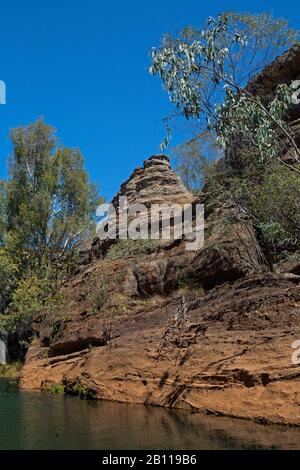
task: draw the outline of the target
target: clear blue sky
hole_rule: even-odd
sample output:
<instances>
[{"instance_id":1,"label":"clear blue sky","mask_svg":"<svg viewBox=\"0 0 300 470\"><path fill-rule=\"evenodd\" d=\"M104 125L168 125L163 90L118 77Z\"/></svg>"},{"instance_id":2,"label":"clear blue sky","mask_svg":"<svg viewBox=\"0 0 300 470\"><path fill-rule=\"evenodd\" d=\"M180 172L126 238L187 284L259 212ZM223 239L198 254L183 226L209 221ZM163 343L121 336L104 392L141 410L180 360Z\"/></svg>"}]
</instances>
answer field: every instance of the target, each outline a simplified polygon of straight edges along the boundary
<instances>
[{"instance_id":1,"label":"clear blue sky","mask_svg":"<svg viewBox=\"0 0 300 470\"><path fill-rule=\"evenodd\" d=\"M167 97L161 86L159 79L151 77L146 70L149 65L148 51L151 47L157 45L163 33L179 31L185 25L201 26L206 18L225 10L260 12L267 11L289 19L291 26L300 29L300 12L296 2L291 0L253 1L150 0L107 1L97 0L2 0L0 8L1 20L0 36L1 40L0 79L5 81L7 86L7 105L0 105L0 177L6 176L6 158L10 151L8 132L10 128L29 123L41 116L55 127L64 145L81 148L86 160L86 165L93 181L98 183L101 194L110 199L118 189L121 182L128 177L133 168L140 165L145 158L158 152L160 143L164 135L164 129L161 119L170 109ZM176 141L185 137L177 133Z\"/></svg>"}]
</instances>

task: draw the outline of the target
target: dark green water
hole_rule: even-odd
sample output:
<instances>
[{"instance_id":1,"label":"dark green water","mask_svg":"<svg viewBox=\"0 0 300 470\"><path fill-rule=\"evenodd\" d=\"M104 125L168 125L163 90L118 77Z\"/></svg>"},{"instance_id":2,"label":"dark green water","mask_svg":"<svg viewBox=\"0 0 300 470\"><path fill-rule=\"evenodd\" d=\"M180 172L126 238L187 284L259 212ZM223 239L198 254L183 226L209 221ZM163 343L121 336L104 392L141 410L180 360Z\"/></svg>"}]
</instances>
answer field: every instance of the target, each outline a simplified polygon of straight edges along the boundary
<instances>
[{"instance_id":1,"label":"dark green water","mask_svg":"<svg viewBox=\"0 0 300 470\"><path fill-rule=\"evenodd\" d=\"M47 393L18 391L15 385L0 378L0 449L164 449L248 449L273 448L300 449L300 429L291 429L278 426L263 426L239 420L206 416L196 413L178 411L174 412L164 409L97 401L91 402L70 397L53 395Z\"/></svg>"}]
</instances>

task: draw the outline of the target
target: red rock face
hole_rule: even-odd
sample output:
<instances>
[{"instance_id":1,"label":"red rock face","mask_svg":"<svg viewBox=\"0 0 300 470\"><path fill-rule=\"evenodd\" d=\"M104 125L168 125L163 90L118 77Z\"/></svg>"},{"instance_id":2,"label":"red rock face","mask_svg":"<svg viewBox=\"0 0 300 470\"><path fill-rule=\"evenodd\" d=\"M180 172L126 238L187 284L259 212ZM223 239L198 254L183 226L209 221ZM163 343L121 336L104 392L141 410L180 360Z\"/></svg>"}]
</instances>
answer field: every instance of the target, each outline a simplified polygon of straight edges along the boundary
<instances>
[{"instance_id":1,"label":"red rock face","mask_svg":"<svg viewBox=\"0 0 300 470\"><path fill-rule=\"evenodd\" d=\"M24 388L39 388L62 382L68 391L78 383L102 399L185 408L223 415L252 419L257 421L299 425L299 371L291 362L291 344L297 337L300 325L299 307L300 303L299 275L286 273L274 274L251 274L244 269L243 246L246 241L250 252L253 247L252 239L245 237L240 246L241 260L237 255L230 260L223 254L225 262L236 266L236 279L231 282L220 276L220 262L200 269L201 252L191 255L181 246L147 256L143 259L132 257L115 261L95 260L80 271L63 289L70 302L64 319L59 320L55 333L50 319L37 318L34 326L39 338L28 351L25 365L21 371L20 386ZM88 290L95 282L98 273L105 274L108 280L109 301L98 313L93 312ZM202 276L207 282L207 271L213 275L217 288L201 288ZM228 250L228 239L224 238L224 246ZM218 255L222 261L222 249ZM235 240L236 253L239 246ZM182 298L187 306L182 307Z\"/></svg>"},{"instance_id":2,"label":"red rock face","mask_svg":"<svg viewBox=\"0 0 300 470\"><path fill-rule=\"evenodd\" d=\"M105 316L78 315L63 324L60 333L54 339L50 349L39 346L32 347L28 353L26 363L21 373L20 384L22 388L39 388L46 384L63 383L68 387L75 383L79 383L102 399L192 409L221 415L241 417L263 422L300 425L299 405L300 393L300 372L291 362L292 345L300 326L299 303L300 299L299 278L265 274L221 286L200 297L188 301L188 310L184 319L176 318L176 314L181 311L181 291L168 298L151 298L143 301L135 299L126 303L126 312L111 316L111 336L109 341L86 347L87 339L101 341ZM45 351L50 351L51 357L44 356ZM70 352L76 343L77 351Z\"/></svg>"},{"instance_id":3,"label":"red rock face","mask_svg":"<svg viewBox=\"0 0 300 470\"><path fill-rule=\"evenodd\" d=\"M161 204L164 203L170 204L175 203L188 203L192 201L193 197L186 189L178 175L172 171L168 157L164 155L155 155L144 161L143 167L135 169L127 181L121 185L120 190L112 200L113 205L118 209L119 199L120 196L126 196L129 204L140 203L150 206L150 204L157 203Z\"/></svg>"}]
</instances>

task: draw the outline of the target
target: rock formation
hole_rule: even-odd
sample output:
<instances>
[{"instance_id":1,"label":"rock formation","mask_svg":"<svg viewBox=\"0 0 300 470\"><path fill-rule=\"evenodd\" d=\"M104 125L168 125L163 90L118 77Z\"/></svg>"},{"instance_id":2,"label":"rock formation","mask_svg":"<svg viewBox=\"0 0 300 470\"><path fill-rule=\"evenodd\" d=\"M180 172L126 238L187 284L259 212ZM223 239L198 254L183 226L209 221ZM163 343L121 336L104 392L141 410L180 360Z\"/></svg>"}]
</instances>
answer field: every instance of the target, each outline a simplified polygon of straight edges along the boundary
<instances>
[{"instance_id":1,"label":"rock formation","mask_svg":"<svg viewBox=\"0 0 300 470\"><path fill-rule=\"evenodd\" d=\"M128 205L132 206L135 204L143 204L148 210L144 217L149 220L145 221L148 225L150 221L150 207L154 204L166 204L170 205L177 204L181 206L192 202L194 198L192 194L187 191L178 175L172 171L168 157L164 155L154 155L145 161L142 167L136 168L127 180L121 186L119 191L112 200L111 203L115 208L118 217L120 209L119 205L121 198L126 198ZM93 239L91 254L97 258L105 256L109 247L116 242L111 236L110 230L108 228L107 238L99 240L98 238ZM118 224L117 226L117 239L119 236ZM106 221L107 226L110 224Z\"/></svg>"},{"instance_id":2,"label":"rock formation","mask_svg":"<svg viewBox=\"0 0 300 470\"><path fill-rule=\"evenodd\" d=\"M112 204L118 209L119 198L123 196L127 197L129 204L139 203L144 204L148 207L152 204L156 203L160 204L164 203L169 204L177 203L178 204L190 203L194 197L185 188L181 180L176 173L172 171L168 157L164 155L154 155L146 160L142 167L135 169L127 181L122 184L120 190L112 200Z\"/></svg>"},{"instance_id":3,"label":"rock formation","mask_svg":"<svg viewBox=\"0 0 300 470\"><path fill-rule=\"evenodd\" d=\"M79 267L77 274L64 285L60 292L67 298L67 305L52 315L46 315L42 312L34 318L33 327L36 337L28 351L20 377L20 387L38 389L60 383L69 391L79 384L98 398L124 402L184 408L220 415L250 419L263 423L300 425L300 367L292 364L293 342L300 338L300 276L299 263L282 265L276 273L269 273L251 221L240 208L229 202L206 213L205 246L197 252L186 251L184 239L161 246L152 252L110 259L106 256L109 245L105 242L95 239L87 261ZM172 170L167 156L157 155L145 161L143 167L135 170L112 201L117 210L120 196L127 196L130 203L143 203L148 207L153 203L197 203ZM263 74L251 83L258 93L271 94L278 83L296 78L300 72L300 49L293 49L290 56L286 54L270 65ZM95 300L100 292L104 300L95 308ZM293 119L300 117L293 113Z\"/></svg>"}]
</instances>

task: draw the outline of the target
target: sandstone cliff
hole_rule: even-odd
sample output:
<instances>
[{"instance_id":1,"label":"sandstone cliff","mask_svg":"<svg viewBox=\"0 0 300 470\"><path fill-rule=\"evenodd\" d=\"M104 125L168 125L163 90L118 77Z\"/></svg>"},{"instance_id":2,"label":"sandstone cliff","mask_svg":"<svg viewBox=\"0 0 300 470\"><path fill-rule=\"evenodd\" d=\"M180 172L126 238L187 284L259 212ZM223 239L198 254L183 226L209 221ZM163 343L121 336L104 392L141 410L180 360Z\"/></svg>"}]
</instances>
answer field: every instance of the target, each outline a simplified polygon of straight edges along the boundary
<instances>
[{"instance_id":1,"label":"sandstone cliff","mask_svg":"<svg viewBox=\"0 0 300 470\"><path fill-rule=\"evenodd\" d=\"M50 315L40 314L35 317L33 326L36 337L28 351L20 379L20 386L24 388L51 388L55 384L63 384L67 393L74 393L79 388L100 399L173 407L182 407L221 415L252 419L258 422L300 425L300 367L292 364L292 343L300 337L300 265L282 265L277 274L269 272L250 219L240 208L229 202L219 207L214 207L206 217L204 248L196 252L186 251L184 240L158 246L148 252L113 258L106 256L111 244L96 239L77 273L60 291L67 300L65 304ZM117 210L119 195L126 195L130 203L141 202L148 206L152 203L197 203L172 170L167 156L157 155L145 161L143 167L135 170L112 201ZM266 94L272 93L274 83L294 79L299 75L300 49L295 49L290 56L279 59L251 84ZM95 296L102 294L104 300L95 308ZM294 109L293 120L300 117Z\"/></svg>"}]
</instances>

